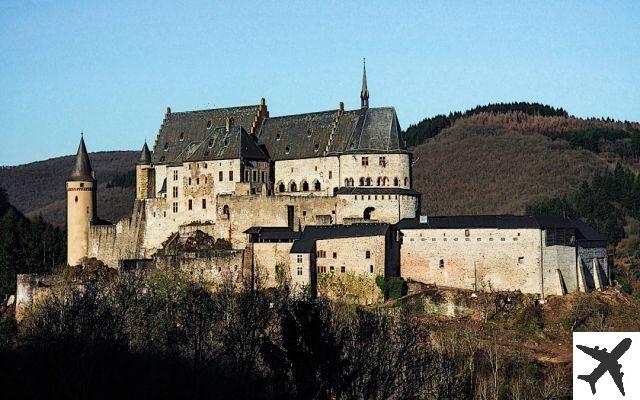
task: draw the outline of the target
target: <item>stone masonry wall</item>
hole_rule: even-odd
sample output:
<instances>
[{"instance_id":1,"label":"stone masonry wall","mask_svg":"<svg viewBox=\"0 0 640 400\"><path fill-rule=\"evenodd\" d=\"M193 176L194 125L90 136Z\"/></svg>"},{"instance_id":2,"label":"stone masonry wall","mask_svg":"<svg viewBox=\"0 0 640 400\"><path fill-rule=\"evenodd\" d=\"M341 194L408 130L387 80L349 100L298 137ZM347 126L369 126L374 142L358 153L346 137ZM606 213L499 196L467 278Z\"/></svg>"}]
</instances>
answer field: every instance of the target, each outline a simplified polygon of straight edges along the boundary
<instances>
[{"instance_id":1,"label":"stone masonry wall","mask_svg":"<svg viewBox=\"0 0 640 400\"><path fill-rule=\"evenodd\" d=\"M401 266L400 274L404 278L426 283L469 289L517 290L529 293L540 293L540 231L536 229L499 230L495 229L469 229L467 237L464 229L402 229L403 239L400 258Z\"/></svg>"},{"instance_id":2,"label":"stone masonry wall","mask_svg":"<svg viewBox=\"0 0 640 400\"><path fill-rule=\"evenodd\" d=\"M291 182L295 182L297 187L297 192L292 194L305 196L312 194L322 196L329 196L333 195L333 189L341 186L339 179L339 162L338 157L323 157L303 159L283 160L275 162L275 194L284 193L279 190L280 182L285 185L286 194L291 195L290 188ZM303 182L307 181L309 187L309 191L303 192ZM320 191L314 190L314 184L317 180L320 184Z\"/></svg>"}]
</instances>

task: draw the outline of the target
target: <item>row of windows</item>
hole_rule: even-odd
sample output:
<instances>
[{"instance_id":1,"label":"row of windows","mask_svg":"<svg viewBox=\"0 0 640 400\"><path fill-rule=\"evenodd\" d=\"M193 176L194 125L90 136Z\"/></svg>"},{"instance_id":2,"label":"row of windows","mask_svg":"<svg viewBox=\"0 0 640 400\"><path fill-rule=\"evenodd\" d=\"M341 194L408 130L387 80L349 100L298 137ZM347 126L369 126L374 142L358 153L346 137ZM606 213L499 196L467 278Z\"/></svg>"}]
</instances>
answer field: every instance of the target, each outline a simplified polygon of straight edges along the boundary
<instances>
[{"instance_id":1,"label":"row of windows","mask_svg":"<svg viewBox=\"0 0 640 400\"><path fill-rule=\"evenodd\" d=\"M359 195L354 195L354 200L358 200L358 197L360 197L360 200L376 200L380 199L381 200L385 200L385 195L365 195L367 196L363 195L357 196ZM388 200L398 200L398 195L387 195L386 198Z\"/></svg>"},{"instance_id":2,"label":"row of windows","mask_svg":"<svg viewBox=\"0 0 640 400\"><path fill-rule=\"evenodd\" d=\"M322 250L318 250L316 254L317 258L326 258L326 251ZM370 259L371 257L371 252L368 250L366 250L365 253L365 257L366 259ZM333 252L332 254L332 258L335 259L337 258L337 252ZM300 255L298 256L299 260L298 262L301 262L301 257Z\"/></svg>"},{"instance_id":3,"label":"row of windows","mask_svg":"<svg viewBox=\"0 0 640 400\"><path fill-rule=\"evenodd\" d=\"M298 192L298 185L292 180L289 184L288 192ZM301 184L301 191L306 192L310 191L310 185L305 179ZM312 187L314 191L321 191L321 183L317 180L315 180ZM283 182L279 182L277 186L278 192L283 192L288 191Z\"/></svg>"},{"instance_id":4,"label":"row of windows","mask_svg":"<svg viewBox=\"0 0 640 400\"><path fill-rule=\"evenodd\" d=\"M266 182L266 171L261 171L260 175L257 173L260 171L254 170L245 170L245 182ZM260 180L257 179L260 178Z\"/></svg>"},{"instance_id":5,"label":"row of windows","mask_svg":"<svg viewBox=\"0 0 640 400\"><path fill-rule=\"evenodd\" d=\"M438 264L439 268L445 268L445 261L444 259L440 259ZM517 258L517 263L519 264L523 264L524 262L524 256L521 256Z\"/></svg>"},{"instance_id":6,"label":"row of windows","mask_svg":"<svg viewBox=\"0 0 640 400\"><path fill-rule=\"evenodd\" d=\"M379 164L379 166L386 167L387 163L386 158L385 156L380 156L378 160ZM361 160L362 166L368 166L369 164L369 157L367 156L363 156Z\"/></svg>"},{"instance_id":7,"label":"row of windows","mask_svg":"<svg viewBox=\"0 0 640 400\"><path fill-rule=\"evenodd\" d=\"M327 273L327 267L325 266L318 266L317 268L317 272L320 273ZM333 266L329 266L329 270L328 268L329 273L334 273L335 271L335 267ZM346 273L346 269L345 265L340 267L340 272L342 273ZM369 269L369 273L373 273L374 271L374 266L370 264ZM298 274L301 275L301 274L302 273Z\"/></svg>"},{"instance_id":8,"label":"row of windows","mask_svg":"<svg viewBox=\"0 0 640 400\"><path fill-rule=\"evenodd\" d=\"M507 238L501 236L500 241L504 242ZM475 239L477 242L481 242L482 238L479 237ZM429 238L420 238L421 241L425 241L429 240ZM467 237L464 240L468 242L471 241L471 238ZM494 237L490 237L489 236L488 241L494 241ZM512 240L514 241L518 241L518 237L513 237ZM433 237L432 239L431 237L431 241L437 241L437 238ZM445 237L441 239L446 242L449 239ZM453 241L457 241L459 240L456 236L455 238L454 236ZM410 241L415 241L415 239L410 237Z\"/></svg>"},{"instance_id":9,"label":"row of windows","mask_svg":"<svg viewBox=\"0 0 640 400\"><path fill-rule=\"evenodd\" d=\"M359 186L373 186L373 181L371 177L360 177L358 181ZM378 177L376 180L376 186L389 186L390 181L388 177ZM355 186L354 178L345 178L344 182L344 186L351 187ZM400 181L398 177L393 177L393 186L397 187L400 186ZM408 186L408 177L404 177L404 186Z\"/></svg>"}]
</instances>

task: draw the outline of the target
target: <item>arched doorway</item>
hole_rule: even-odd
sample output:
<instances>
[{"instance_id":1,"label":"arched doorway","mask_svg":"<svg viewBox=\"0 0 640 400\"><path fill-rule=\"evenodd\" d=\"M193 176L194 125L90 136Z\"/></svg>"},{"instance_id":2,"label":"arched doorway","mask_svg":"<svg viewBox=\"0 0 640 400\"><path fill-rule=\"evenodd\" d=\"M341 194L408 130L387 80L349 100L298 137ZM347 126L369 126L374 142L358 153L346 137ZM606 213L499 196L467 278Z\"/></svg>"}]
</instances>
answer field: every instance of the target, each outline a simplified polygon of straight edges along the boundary
<instances>
[{"instance_id":1,"label":"arched doorway","mask_svg":"<svg viewBox=\"0 0 640 400\"><path fill-rule=\"evenodd\" d=\"M363 219L366 220L370 220L371 218L371 216L372 212L376 209L373 207L366 207L363 214Z\"/></svg>"}]
</instances>

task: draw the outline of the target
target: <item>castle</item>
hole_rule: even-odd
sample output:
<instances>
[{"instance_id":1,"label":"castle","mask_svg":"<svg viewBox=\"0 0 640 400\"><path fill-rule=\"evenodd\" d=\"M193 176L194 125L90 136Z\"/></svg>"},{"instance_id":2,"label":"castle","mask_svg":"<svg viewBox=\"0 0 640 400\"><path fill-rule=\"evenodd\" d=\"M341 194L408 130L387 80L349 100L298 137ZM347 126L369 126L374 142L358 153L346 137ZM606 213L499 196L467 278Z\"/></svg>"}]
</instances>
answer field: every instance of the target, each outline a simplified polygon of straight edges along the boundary
<instances>
[{"instance_id":1,"label":"castle","mask_svg":"<svg viewBox=\"0 0 640 400\"><path fill-rule=\"evenodd\" d=\"M264 98L258 105L182 112L167 109L151 152L145 142L136 169L136 197L131 216L114 224L98 219L96 200L96 179L82 138L74 167L67 183L68 265L77 265L87 258L97 258L113 268L125 269L146 263L177 266L200 279L215 280L227 273L240 280L252 279L258 272L268 285L275 285L279 269L286 270L293 288L314 287L322 274L354 274L371 278L396 276L421 282L475 290L518 290L542 296L600 289L610 283L605 238L580 221L552 217L492 216L420 217L421 194L412 188L412 155L404 145L396 112L393 107L370 108L365 66L363 70L360 109L345 111L343 103L333 110L271 118Z\"/></svg>"}]
</instances>

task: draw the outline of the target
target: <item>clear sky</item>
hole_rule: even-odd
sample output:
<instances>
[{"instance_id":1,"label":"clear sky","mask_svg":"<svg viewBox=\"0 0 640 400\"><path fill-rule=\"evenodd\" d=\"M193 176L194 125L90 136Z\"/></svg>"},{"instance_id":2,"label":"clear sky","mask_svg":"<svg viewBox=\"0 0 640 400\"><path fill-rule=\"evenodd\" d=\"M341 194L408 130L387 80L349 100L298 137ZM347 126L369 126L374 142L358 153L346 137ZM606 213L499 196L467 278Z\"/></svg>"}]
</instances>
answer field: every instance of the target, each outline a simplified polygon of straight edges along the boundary
<instances>
[{"instance_id":1,"label":"clear sky","mask_svg":"<svg viewBox=\"0 0 640 400\"><path fill-rule=\"evenodd\" d=\"M432 115L494 102L535 101L561 107L580 117L600 116L640 121L640 1L451 1L315 1L286 3L282 1L128 1L0 0L0 165L12 165L74 153L83 129L89 151L140 149L146 137L152 144L167 106L176 111L253 104L266 97L271 116L334 109L343 100L348 108L358 108L362 57L366 56L371 106L396 106L402 128Z\"/></svg>"}]
</instances>

